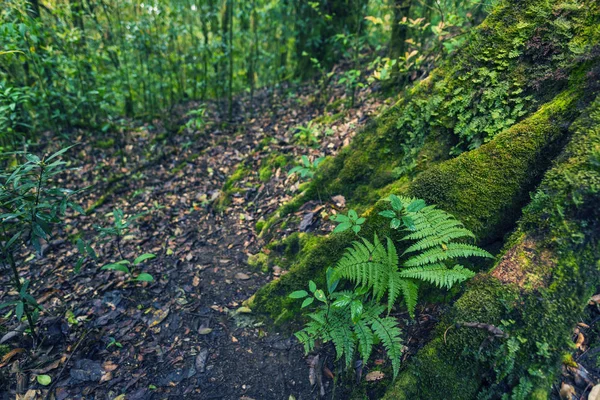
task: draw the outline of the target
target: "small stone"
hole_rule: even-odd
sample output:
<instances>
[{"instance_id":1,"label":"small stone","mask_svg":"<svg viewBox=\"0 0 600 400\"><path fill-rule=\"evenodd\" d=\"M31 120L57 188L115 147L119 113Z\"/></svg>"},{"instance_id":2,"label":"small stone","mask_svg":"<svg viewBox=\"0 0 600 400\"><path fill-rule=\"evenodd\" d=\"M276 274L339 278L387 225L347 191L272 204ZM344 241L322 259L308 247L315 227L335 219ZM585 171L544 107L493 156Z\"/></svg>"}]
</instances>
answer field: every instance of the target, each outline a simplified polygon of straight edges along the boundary
<instances>
[{"instance_id":1,"label":"small stone","mask_svg":"<svg viewBox=\"0 0 600 400\"><path fill-rule=\"evenodd\" d=\"M70 370L70 377L74 383L91 382L99 382L102 377L104 372L100 363L87 359L82 359L77 361L73 369Z\"/></svg>"}]
</instances>

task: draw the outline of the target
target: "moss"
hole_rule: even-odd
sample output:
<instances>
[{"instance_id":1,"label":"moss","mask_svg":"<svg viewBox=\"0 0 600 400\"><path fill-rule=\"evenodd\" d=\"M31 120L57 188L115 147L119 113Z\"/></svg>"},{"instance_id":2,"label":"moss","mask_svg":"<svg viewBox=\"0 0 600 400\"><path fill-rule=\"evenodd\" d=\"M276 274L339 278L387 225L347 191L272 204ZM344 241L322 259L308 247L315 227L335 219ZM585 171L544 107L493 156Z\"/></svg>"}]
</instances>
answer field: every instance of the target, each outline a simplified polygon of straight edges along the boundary
<instances>
[{"instance_id":1,"label":"moss","mask_svg":"<svg viewBox=\"0 0 600 400\"><path fill-rule=\"evenodd\" d=\"M223 192L228 192L238 182L244 179L251 172L242 162L230 176L226 181L223 187Z\"/></svg>"},{"instance_id":2,"label":"moss","mask_svg":"<svg viewBox=\"0 0 600 400\"><path fill-rule=\"evenodd\" d=\"M386 398L396 399L419 390L421 398L471 399L480 391L485 398L496 398L503 394L529 388L527 398L547 398L554 378L565 361L563 354L572 345L570 334L589 298L600 284L600 211L597 206L600 202L600 169L589 162L590 155L600 143L600 101L598 100L571 126L572 138L552 169L547 172L531 203L526 209L517 230L508 242L504 255L516 254L510 275L501 270L507 268L506 258L502 257L490 274L472 282L468 289L438 328L436 338L425 347L410 364L390 390ZM482 347L471 337L482 334L462 329L448 332L445 344L442 331L453 323L462 321L488 323L502 326L509 337ZM542 278L543 284L533 288L521 285L514 277L520 270L526 272L533 271ZM541 258L519 256L523 242L537 254L551 254ZM495 282L490 296L482 296L482 289L490 287L488 282Z\"/></svg>"},{"instance_id":3,"label":"moss","mask_svg":"<svg viewBox=\"0 0 600 400\"><path fill-rule=\"evenodd\" d=\"M267 272L269 268L269 264L268 263L269 259L268 255L261 252L254 255L249 255L247 262L249 266L259 270L263 272Z\"/></svg>"},{"instance_id":4,"label":"moss","mask_svg":"<svg viewBox=\"0 0 600 400\"><path fill-rule=\"evenodd\" d=\"M575 101L577 97L576 93L569 91L560 95L529 118L515 125L475 151L464 153L458 157L430 168L415 179L409 191L411 195L421 198L446 210L450 210L473 231L484 243L499 239L508 231L519 216L521 208L529 198L529 192L538 181L562 146L566 131L562 127L564 123L573 119Z\"/></svg>"},{"instance_id":5,"label":"moss","mask_svg":"<svg viewBox=\"0 0 600 400\"><path fill-rule=\"evenodd\" d=\"M96 147L100 149L110 149L114 147L115 143L115 142L114 138L108 138L110 139L102 140L96 140L94 144L95 146Z\"/></svg>"},{"instance_id":6,"label":"moss","mask_svg":"<svg viewBox=\"0 0 600 400\"><path fill-rule=\"evenodd\" d=\"M335 122L343 118L345 114L342 112L337 112L339 113L329 114L324 114L314 119L313 122L314 124L327 125L333 124Z\"/></svg>"},{"instance_id":7,"label":"moss","mask_svg":"<svg viewBox=\"0 0 600 400\"><path fill-rule=\"evenodd\" d=\"M265 225L266 221L262 218L256 222L255 227L256 232L260 234L260 233L263 229Z\"/></svg>"},{"instance_id":8,"label":"moss","mask_svg":"<svg viewBox=\"0 0 600 400\"><path fill-rule=\"evenodd\" d=\"M481 242L485 243L502 236L517 220L520 209L525 203L531 188L542 174L550 161L549 154L556 153L560 142L565 133L560 127L560 122L572 117L570 112L576 96L568 93L558 97L553 103L544 107L533 116L503 133L494 140L478 149L442 163L421 175L410 185L408 178L398 180L398 186L390 185L389 190L394 191L411 187L408 191L411 195L423 198L430 203L455 214L476 232ZM302 250L306 257L298 262L278 285L290 292L299 289L310 275L321 274L341 256L341 252L331 249L342 249L350 243L351 238L335 235L330 238L324 238L314 250L315 256L312 260L309 248ZM385 203L379 202L367 211L366 233L378 227L377 232L382 236L389 231L385 221L380 220L376 213L385 207ZM270 315L276 307L272 305L280 302L284 290L268 291L269 297L257 295L257 302L267 301L272 304L265 308ZM327 253L327 259L320 256ZM374 195L384 195L381 191ZM302 196L296 202L302 202Z\"/></svg>"},{"instance_id":9,"label":"moss","mask_svg":"<svg viewBox=\"0 0 600 400\"><path fill-rule=\"evenodd\" d=\"M265 166L259 169L259 178L261 182L267 182L271 179L272 173L272 168L269 166Z\"/></svg>"}]
</instances>

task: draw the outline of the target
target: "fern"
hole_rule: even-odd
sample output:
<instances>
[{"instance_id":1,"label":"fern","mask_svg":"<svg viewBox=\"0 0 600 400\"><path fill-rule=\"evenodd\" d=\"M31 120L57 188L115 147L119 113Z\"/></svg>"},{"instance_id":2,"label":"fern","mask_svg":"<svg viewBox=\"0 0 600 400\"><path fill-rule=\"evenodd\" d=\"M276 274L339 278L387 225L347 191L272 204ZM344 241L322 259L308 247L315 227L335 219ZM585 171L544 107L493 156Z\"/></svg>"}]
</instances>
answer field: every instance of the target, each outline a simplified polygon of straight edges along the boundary
<instances>
[{"instance_id":1,"label":"fern","mask_svg":"<svg viewBox=\"0 0 600 400\"><path fill-rule=\"evenodd\" d=\"M315 341L319 339L325 343L332 342L336 351L336 360L343 359L346 366L350 367L357 351L365 364L371 355L376 336L384 346L392 364L395 377L399 371L402 346L401 331L395 319L381 316L386 308L373 300L363 303L360 299L366 293L359 291L350 292L350 291L337 292L332 291L315 312L308 315L311 319L301 331L295 333L296 338L304 345L305 354L314 350ZM298 290L292 297L301 298ZM309 292L302 291L307 297ZM310 292L317 293L316 288Z\"/></svg>"},{"instance_id":2,"label":"fern","mask_svg":"<svg viewBox=\"0 0 600 400\"><path fill-rule=\"evenodd\" d=\"M402 343L400 336L401 333L394 318L389 317L383 318L373 318L371 325L376 335L381 341L387 352L387 354L392 363L394 377L398 376L401 361Z\"/></svg>"},{"instance_id":3,"label":"fern","mask_svg":"<svg viewBox=\"0 0 600 400\"><path fill-rule=\"evenodd\" d=\"M313 350L317 339L323 342L333 342L338 360L343 359L347 367L351 366L354 357L357 352L365 363L369 360L376 337L380 341L391 361L395 378L399 372L402 352L401 332L396 319L388 316L395 304L402 299L411 317L414 317L418 296L419 282L425 282L447 289L474 276L473 272L456 263L457 259L475 256L480 257L492 257L488 252L464 241L471 240L476 236L450 214L433 206L427 206L423 200L401 197L391 195L389 200L393 209L382 211L379 215L390 219L391 229L403 229L408 231L402 241L413 241L400 257L392 240L388 236L383 243L375 232L372 242L364 238L353 242L346 250L333 270L329 269L326 274L328 295L322 290L317 290L315 282L309 281L309 292L300 290L290 294L290 298L303 299L302 307L320 303L317 310L309 315L310 320L303 329L295 334L307 353ZM356 285L354 290L334 292L340 279L349 280ZM342 230L349 229L349 219L364 222L354 211L351 216L340 219ZM387 306L379 303L387 295ZM388 315L382 317L387 308Z\"/></svg>"},{"instance_id":4,"label":"fern","mask_svg":"<svg viewBox=\"0 0 600 400\"><path fill-rule=\"evenodd\" d=\"M403 256L407 256L400 270L397 252L392 240L386 237L386 247L375 234L372 243L365 239L353 243L336 265L335 277L350 280L358 286L372 290L375 299L380 300L386 293L388 313L401 296L412 318L418 298L418 281L428 282L447 289L474 276L473 272L456 263L455 259L471 257L492 257L490 253L471 244L459 240L474 239L474 234L452 215L433 206L428 206L421 200L395 196L389 196L392 208L379 214L390 219L393 228L402 223L409 232L402 240L418 240L404 251ZM454 266L449 268L447 263Z\"/></svg>"},{"instance_id":5,"label":"fern","mask_svg":"<svg viewBox=\"0 0 600 400\"><path fill-rule=\"evenodd\" d=\"M415 267L404 270L399 273L404 278L410 278L425 281L434 284L439 287L449 289L454 285L462 282L474 276L476 274L460 265L456 265L453 269L449 269L443 264L433 264L422 267Z\"/></svg>"}]
</instances>

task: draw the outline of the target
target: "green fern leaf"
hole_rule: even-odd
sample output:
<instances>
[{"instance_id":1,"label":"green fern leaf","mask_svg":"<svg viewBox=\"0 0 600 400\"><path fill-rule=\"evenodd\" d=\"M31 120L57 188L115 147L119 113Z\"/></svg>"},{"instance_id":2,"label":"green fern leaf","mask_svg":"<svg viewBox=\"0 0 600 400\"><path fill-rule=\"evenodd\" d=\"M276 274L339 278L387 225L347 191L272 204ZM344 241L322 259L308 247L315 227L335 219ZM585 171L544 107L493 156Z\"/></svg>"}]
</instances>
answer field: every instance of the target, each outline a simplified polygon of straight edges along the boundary
<instances>
[{"instance_id":1,"label":"green fern leaf","mask_svg":"<svg viewBox=\"0 0 600 400\"><path fill-rule=\"evenodd\" d=\"M483 257L493 257L490 253L473 245L458 243L448 243L445 248L434 248L426 251L407 260L404 264L405 267L422 266L428 264L434 264L443 261L458 258L462 258L474 256Z\"/></svg>"},{"instance_id":2,"label":"green fern leaf","mask_svg":"<svg viewBox=\"0 0 600 400\"><path fill-rule=\"evenodd\" d=\"M474 272L460 265L456 265L453 269L449 269L443 264L439 263L420 267L416 267L405 269L400 272L400 277L422 280L434 284L439 287L449 289L454 285L472 278L475 274Z\"/></svg>"},{"instance_id":3,"label":"green fern leaf","mask_svg":"<svg viewBox=\"0 0 600 400\"><path fill-rule=\"evenodd\" d=\"M414 313L416 306L418 298L418 287L416 283L412 281L404 279L399 279L399 283L400 289L402 293L405 304L408 310L411 317L414 318Z\"/></svg>"},{"instance_id":4,"label":"green fern leaf","mask_svg":"<svg viewBox=\"0 0 600 400\"><path fill-rule=\"evenodd\" d=\"M381 341L392 363L394 378L397 376L400 368L402 349L401 331L397 325L397 321L393 318L389 317L372 319L371 326L375 334Z\"/></svg>"},{"instance_id":5,"label":"green fern leaf","mask_svg":"<svg viewBox=\"0 0 600 400\"><path fill-rule=\"evenodd\" d=\"M358 341L358 348L364 364L365 364L370 356L372 349L374 341L374 335L371 329L365 320L361 318L354 326L354 331L357 337Z\"/></svg>"}]
</instances>

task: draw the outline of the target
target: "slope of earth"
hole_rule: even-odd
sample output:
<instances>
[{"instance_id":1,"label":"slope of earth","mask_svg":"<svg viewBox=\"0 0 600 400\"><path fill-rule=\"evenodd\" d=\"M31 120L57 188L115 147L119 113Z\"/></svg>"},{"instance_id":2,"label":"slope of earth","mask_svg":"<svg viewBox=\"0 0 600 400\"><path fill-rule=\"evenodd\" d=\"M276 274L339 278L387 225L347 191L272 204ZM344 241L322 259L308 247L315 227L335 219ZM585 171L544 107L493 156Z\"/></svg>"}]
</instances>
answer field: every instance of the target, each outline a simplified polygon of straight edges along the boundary
<instances>
[{"instance_id":1,"label":"slope of earth","mask_svg":"<svg viewBox=\"0 0 600 400\"><path fill-rule=\"evenodd\" d=\"M64 232L45 246L43 257L23 253L19 267L21 276L32 281L32 293L44 308L39 323L43 344L35 350L13 318L0 319L3 349L10 350L0 362L0 390L2 399L15 398L15 393L28 398L85 399L125 399L178 398L211 399L305 399L315 397L302 350L289 336L268 332L241 303L262 286L286 272L276 266L270 269L247 265L248 256L259 252L262 245L255 228L258 222L292 197L300 182L286 174L302 154L314 158L336 153L381 104L368 90L361 91L356 108L347 109L341 100L324 106L316 105L312 86L301 87L293 97L263 90L254 100L255 111L243 107L250 102L237 101L237 120L228 124L218 110L227 109L219 104L207 104L206 125L195 131L192 124L178 131L158 124L139 126L123 121L113 126L112 133L100 140L82 131L79 144L67 154L73 167L82 166L62 178L65 187L73 189L91 186L80 199L89 215L70 215ZM157 255L140 267L154 276L155 282L133 283L121 272L100 270L103 265L123 259L132 260L144 252ZM131 230L120 240L99 240L96 227L112 225L115 209L123 210L126 219L133 216ZM79 237L91 242L100 261L87 260L79 274L73 271L79 255L73 242ZM51 386L40 386L34 378L42 373L52 377ZM12 299L16 292L0 291L0 303ZM46 134L44 151L55 150L51 136ZM177 111L180 116L201 106L196 103ZM311 121L311 135L295 135ZM343 87L333 89L333 98L344 98ZM190 118L184 116L175 126L185 126ZM2 286L8 288L7 274L2 274ZM331 382L324 384L325 390L332 391Z\"/></svg>"}]
</instances>

